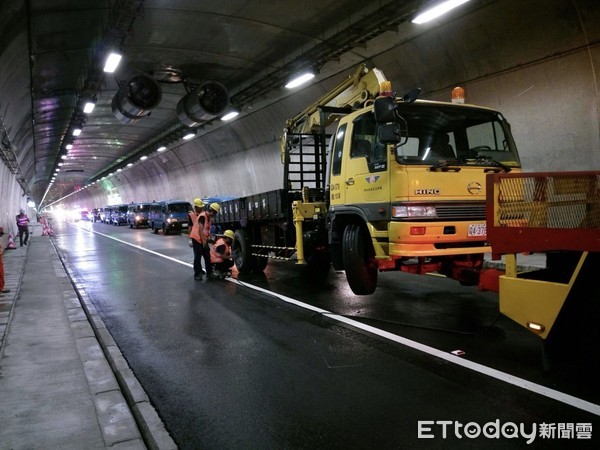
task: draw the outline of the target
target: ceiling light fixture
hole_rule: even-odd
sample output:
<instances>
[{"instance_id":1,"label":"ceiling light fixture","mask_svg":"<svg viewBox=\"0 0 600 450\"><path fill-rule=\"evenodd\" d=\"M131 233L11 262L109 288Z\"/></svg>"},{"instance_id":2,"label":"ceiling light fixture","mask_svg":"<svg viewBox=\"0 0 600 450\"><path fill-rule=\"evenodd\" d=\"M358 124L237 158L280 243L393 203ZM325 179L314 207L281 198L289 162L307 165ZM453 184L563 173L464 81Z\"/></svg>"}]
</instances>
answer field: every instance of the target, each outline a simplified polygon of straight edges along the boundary
<instances>
[{"instance_id":1,"label":"ceiling light fixture","mask_svg":"<svg viewBox=\"0 0 600 450\"><path fill-rule=\"evenodd\" d=\"M67 144L65 148L68 150L71 150L73 148L73 144Z\"/></svg>"},{"instance_id":2,"label":"ceiling light fixture","mask_svg":"<svg viewBox=\"0 0 600 450\"><path fill-rule=\"evenodd\" d=\"M233 119L239 115L239 111L235 110L232 110L226 114L220 119L223 121L228 121Z\"/></svg>"},{"instance_id":3,"label":"ceiling light fixture","mask_svg":"<svg viewBox=\"0 0 600 450\"><path fill-rule=\"evenodd\" d=\"M166 146L161 146L157 148L157 152L162 152L168 149L167 148Z\"/></svg>"},{"instance_id":4,"label":"ceiling light fixture","mask_svg":"<svg viewBox=\"0 0 600 450\"><path fill-rule=\"evenodd\" d=\"M183 136L184 141L185 140L189 140L195 137L196 134L195 131L194 132L190 132L187 134Z\"/></svg>"},{"instance_id":5,"label":"ceiling light fixture","mask_svg":"<svg viewBox=\"0 0 600 450\"><path fill-rule=\"evenodd\" d=\"M145 155L144 155L140 157L140 160L143 161L147 159L149 157Z\"/></svg>"},{"instance_id":6,"label":"ceiling light fixture","mask_svg":"<svg viewBox=\"0 0 600 450\"><path fill-rule=\"evenodd\" d=\"M465 3L470 0L447 0L427 10L420 14L412 20L412 23L418 24L422 24L428 22L437 18L445 14L451 10Z\"/></svg>"},{"instance_id":7,"label":"ceiling light fixture","mask_svg":"<svg viewBox=\"0 0 600 450\"><path fill-rule=\"evenodd\" d=\"M83 111L85 114L89 114L92 113L95 107L95 102L94 102L91 100L87 100L84 104Z\"/></svg>"},{"instance_id":8,"label":"ceiling light fixture","mask_svg":"<svg viewBox=\"0 0 600 450\"><path fill-rule=\"evenodd\" d=\"M72 133L74 137L75 136L79 136L81 134L82 130L79 128L75 128Z\"/></svg>"},{"instance_id":9,"label":"ceiling light fixture","mask_svg":"<svg viewBox=\"0 0 600 450\"><path fill-rule=\"evenodd\" d=\"M309 81L315 77L315 74L311 72L306 72L294 78L288 82L285 86L285 88L291 89L299 86L304 84Z\"/></svg>"},{"instance_id":10,"label":"ceiling light fixture","mask_svg":"<svg viewBox=\"0 0 600 450\"><path fill-rule=\"evenodd\" d=\"M107 57L103 71L107 73L114 73L119 64L122 58L121 54L115 52L111 52Z\"/></svg>"}]
</instances>

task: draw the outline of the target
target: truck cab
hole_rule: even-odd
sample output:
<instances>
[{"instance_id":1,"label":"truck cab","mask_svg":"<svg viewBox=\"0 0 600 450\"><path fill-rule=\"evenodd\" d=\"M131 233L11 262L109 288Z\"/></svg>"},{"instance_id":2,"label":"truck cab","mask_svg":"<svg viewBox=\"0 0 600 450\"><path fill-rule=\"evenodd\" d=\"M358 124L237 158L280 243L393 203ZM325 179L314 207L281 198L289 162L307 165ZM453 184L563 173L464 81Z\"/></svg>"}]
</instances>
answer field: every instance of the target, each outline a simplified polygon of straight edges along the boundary
<instances>
[{"instance_id":1,"label":"truck cab","mask_svg":"<svg viewBox=\"0 0 600 450\"><path fill-rule=\"evenodd\" d=\"M349 271L349 282L353 290L368 293L373 292L378 270L401 270L414 273L437 271L467 284L476 280L474 272L481 267L484 253L491 251L486 239L485 177L487 173L508 171L520 168L519 157L507 122L499 112L486 108L448 103L421 101L407 102L389 97L377 98L374 105L357 111L342 118L335 133L330 158L330 204L329 209L330 239L334 247L333 262L337 269Z\"/></svg>"}]
</instances>

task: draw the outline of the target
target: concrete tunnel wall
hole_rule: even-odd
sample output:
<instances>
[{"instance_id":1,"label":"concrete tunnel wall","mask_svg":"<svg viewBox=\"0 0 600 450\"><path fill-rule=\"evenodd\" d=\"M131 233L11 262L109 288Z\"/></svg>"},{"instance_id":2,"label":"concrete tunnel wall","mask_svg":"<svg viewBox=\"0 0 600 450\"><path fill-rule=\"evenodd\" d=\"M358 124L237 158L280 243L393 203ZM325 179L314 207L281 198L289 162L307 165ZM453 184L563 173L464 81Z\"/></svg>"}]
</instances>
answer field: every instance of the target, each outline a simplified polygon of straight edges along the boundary
<instances>
[{"instance_id":1,"label":"concrete tunnel wall","mask_svg":"<svg viewBox=\"0 0 600 450\"><path fill-rule=\"evenodd\" d=\"M584 1L512 1L493 2L471 14L446 23L432 25L429 29L372 56L370 62L382 69L399 94L417 86L423 87L425 99L448 100L452 86L460 85L465 88L468 102L500 110L510 121L525 171L600 170L600 93L600 9ZM279 188L282 184L282 169L279 152L279 141L285 120L298 112L349 73L366 58L355 51L348 59L355 65L336 76L306 88L264 108L249 113L230 123L119 174L101 187L96 186L70 198L70 203L90 207L106 205L108 193L119 193L123 202L176 198L191 200L196 197L226 195L241 196ZM366 49L383 47L393 33L386 33Z\"/></svg>"}]
</instances>

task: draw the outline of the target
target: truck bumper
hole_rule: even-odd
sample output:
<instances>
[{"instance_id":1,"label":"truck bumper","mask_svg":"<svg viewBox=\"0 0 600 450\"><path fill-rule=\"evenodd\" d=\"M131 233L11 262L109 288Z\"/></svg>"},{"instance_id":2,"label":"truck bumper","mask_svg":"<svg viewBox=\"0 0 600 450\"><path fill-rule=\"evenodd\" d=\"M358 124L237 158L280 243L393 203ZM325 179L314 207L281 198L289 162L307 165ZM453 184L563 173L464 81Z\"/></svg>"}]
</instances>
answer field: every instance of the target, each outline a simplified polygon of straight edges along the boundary
<instances>
[{"instance_id":1,"label":"truck bumper","mask_svg":"<svg viewBox=\"0 0 600 450\"><path fill-rule=\"evenodd\" d=\"M485 222L474 221L472 222L391 222L389 229L389 243L388 254L392 257L424 257L461 255L491 252L491 248L486 242L485 230ZM478 232L480 235L470 235Z\"/></svg>"}]
</instances>

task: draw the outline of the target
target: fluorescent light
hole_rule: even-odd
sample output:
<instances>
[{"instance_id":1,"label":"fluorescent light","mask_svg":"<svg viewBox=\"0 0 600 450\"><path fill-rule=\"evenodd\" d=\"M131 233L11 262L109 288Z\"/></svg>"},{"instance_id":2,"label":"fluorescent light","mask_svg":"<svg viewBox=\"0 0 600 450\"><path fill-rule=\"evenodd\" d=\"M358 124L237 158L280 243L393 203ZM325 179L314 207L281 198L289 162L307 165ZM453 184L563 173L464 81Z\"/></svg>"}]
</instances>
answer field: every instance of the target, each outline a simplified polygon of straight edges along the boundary
<instances>
[{"instance_id":1,"label":"fluorescent light","mask_svg":"<svg viewBox=\"0 0 600 450\"><path fill-rule=\"evenodd\" d=\"M239 112L237 111L231 111L223 116L221 119L223 121L227 121L231 120L239 115Z\"/></svg>"},{"instance_id":2,"label":"fluorescent light","mask_svg":"<svg viewBox=\"0 0 600 450\"><path fill-rule=\"evenodd\" d=\"M412 23L418 24L422 24L437 18L448 12L453 9L465 3L470 0L447 0L431 8L420 14L414 19L413 18Z\"/></svg>"},{"instance_id":3,"label":"fluorescent light","mask_svg":"<svg viewBox=\"0 0 600 450\"><path fill-rule=\"evenodd\" d=\"M122 55L112 52L108 55L103 71L109 73L113 73L116 69L121 61Z\"/></svg>"},{"instance_id":4,"label":"fluorescent light","mask_svg":"<svg viewBox=\"0 0 600 450\"><path fill-rule=\"evenodd\" d=\"M165 146L159 146L161 147L157 148L157 152L162 152L166 150L168 148Z\"/></svg>"},{"instance_id":5,"label":"fluorescent light","mask_svg":"<svg viewBox=\"0 0 600 450\"><path fill-rule=\"evenodd\" d=\"M72 133L74 137L75 136L79 136L81 134L82 130L79 128L75 128Z\"/></svg>"},{"instance_id":6,"label":"fluorescent light","mask_svg":"<svg viewBox=\"0 0 600 450\"><path fill-rule=\"evenodd\" d=\"M288 82L285 86L286 88L291 89L299 86L307 82L315 77L316 76L312 73L308 72L300 75Z\"/></svg>"},{"instance_id":7,"label":"fluorescent light","mask_svg":"<svg viewBox=\"0 0 600 450\"><path fill-rule=\"evenodd\" d=\"M87 101L84 105L83 112L87 114L89 114L93 111L95 107L95 103L91 101Z\"/></svg>"},{"instance_id":8,"label":"fluorescent light","mask_svg":"<svg viewBox=\"0 0 600 450\"><path fill-rule=\"evenodd\" d=\"M183 137L184 140L189 140L193 138L194 136L195 138L195 133L190 133L184 136Z\"/></svg>"}]
</instances>

